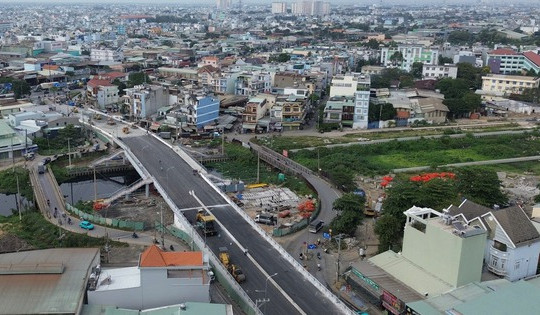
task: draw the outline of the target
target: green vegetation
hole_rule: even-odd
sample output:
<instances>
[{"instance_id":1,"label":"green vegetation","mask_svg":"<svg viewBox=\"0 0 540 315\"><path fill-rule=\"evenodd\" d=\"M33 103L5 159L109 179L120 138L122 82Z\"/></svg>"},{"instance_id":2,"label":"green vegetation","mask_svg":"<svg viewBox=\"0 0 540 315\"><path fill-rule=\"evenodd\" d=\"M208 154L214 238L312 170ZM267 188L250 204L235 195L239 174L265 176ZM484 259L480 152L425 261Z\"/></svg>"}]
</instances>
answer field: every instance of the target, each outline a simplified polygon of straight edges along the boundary
<instances>
[{"instance_id":1,"label":"green vegetation","mask_svg":"<svg viewBox=\"0 0 540 315\"><path fill-rule=\"evenodd\" d=\"M278 62L280 63L287 62L289 61L291 57L290 54L285 53L281 53L277 55L273 55L269 58L269 62Z\"/></svg>"},{"instance_id":2,"label":"green vegetation","mask_svg":"<svg viewBox=\"0 0 540 315\"><path fill-rule=\"evenodd\" d=\"M29 84L26 81L22 80L17 80L12 78L4 77L0 77L0 84L5 83L11 83L12 87L11 91L15 94L15 98L17 99L22 97L31 93L31 89Z\"/></svg>"},{"instance_id":3,"label":"green vegetation","mask_svg":"<svg viewBox=\"0 0 540 315\"><path fill-rule=\"evenodd\" d=\"M474 202L491 208L494 204L503 205L507 203L507 198L500 189L501 184L495 171L487 171L483 169L469 167L456 169L456 179L435 178L427 182L416 182L409 180L408 175L402 174L394 180L392 186L387 191L387 196L383 205L383 216L376 222L375 232L379 237L379 251L384 251L389 248L397 246L398 242L401 237L405 220L404 212L413 206L426 207L439 211L451 205L457 205L461 202L461 198L465 198Z\"/></svg>"},{"instance_id":4,"label":"green vegetation","mask_svg":"<svg viewBox=\"0 0 540 315\"><path fill-rule=\"evenodd\" d=\"M353 178L356 174L371 175L388 173L393 169L420 166L438 166L453 163L500 159L524 156L531 156L540 154L540 144L536 139L540 134L537 130L533 132L517 135L510 135L476 138L469 136L462 138L454 138L444 137L437 139L425 139L403 142L398 141L369 145L354 145L346 147L338 147L330 149L322 148L315 150L303 150L295 153L293 157L296 161L313 170L317 170L319 164L323 174L341 188L348 190L354 190Z\"/></svg>"},{"instance_id":5,"label":"green vegetation","mask_svg":"<svg viewBox=\"0 0 540 315\"><path fill-rule=\"evenodd\" d=\"M338 211L338 215L331 221L330 226L334 235L342 233L350 235L354 235L357 227L361 222L363 218L363 213L365 202L364 198L352 193L348 193L335 200L333 204L333 209Z\"/></svg>"},{"instance_id":6,"label":"green vegetation","mask_svg":"<svg viewBox=\"0 0 540 315\"><path fill-rule=\"evenodd\" d=\"M387 68L382 71L380 75L371 75L371 88L390 88L394 81L399 81L399 86L403 88L410 87L414 85L414 80L413 75L409 73L398 68ZM391 57L397 56L395 58L400 56L395 54Z\"/></svg>"},{"instance_id":7,"label":"green vegetation","mask_svg":"<svg viewBox=\"0 0 540 315\"><path fill-rule=\"evenodd\" d=\"M149 77L146 73L142 72L133 72L135 73L130 73L128 77L128 81L127 85L128 87L132 87L136 85L139 85L145 83L150 83L151 81Z\"/></svg>"},{"instance_id":8,"label":"green vegetation","mask_svg":"<svg viewBox=\"0 0 540 315\"><path fill-rule=\"evenodd\" d=\"M35 248L40 249L59 247L99 247L105 245L106 241L105 238L93 238L83 234L74 233L62 230L46 220L40 213L34 212L23 213L21 222L18 216L0 217L0 224L2 224L2 230L7 233L13 234L23 239ZM115 246L127 246L127 244L116 242L110 242ZM60 237L62 233L64 236Z\"/></svg>"},{"instance_id":9,"label":"green vegetation","mask_svg":"<svg viewBox=\"0 0 540 315\"><path fill-rule=\"evenodd\" d=\"M39 146L39 155L51 155L63 153L68 153L68 140L69 138L71 149L73 150L78 146L83 145L86 139L82 128L76 127L72 124L68 124L65 128L58 130L58 134L54 137L49 135L45 137L41 138L35 138L33 142Z\"/></svg>"},{"instance_id":10,"label":"green vegetation","mask_svg":"<svg viewBox=\"0 0 540 315\"><path fill-rule=\"evenodd\" d=\"M20 167L16 167L13 169L8 169L0 172L0 193L7 194L17 194L17 177L18 179L20 192L22 196L29 200L33 199L33 192L32 188L30 184L29 173L26 169Z\"/></svg>"},{"instance_id":11,"label":"green vegetation","mask_svg":"<svg viewBox=\"0 0 540 315\"><path fill-rule=\"evenodd\" d=\"M69 164L69 160L67 155L64 155L57 158L56 160L49 164L50 168L54 175L58 183L61 184L68 181L70 178L67 168ZM107 155L107 151L100 151L96 152L92 152L86 153L79 158L72 158L72 168L82 167L87 168L87 164L94 160Z\"/></svg>"},{"instance_id":12,"label":"green vegetation","mask_svg":"<svg viewBox=\"0 0 540 315\"><path fill-rule=\"evenodd\" d=\"M461 78L454 79L446 78L439 81L436 86L445 97L444 103L450 111L449 116L454 118L463 117L467 117L469 113L476 111L481 105L481 97L473 92L470 87L471 83L468 80Z\"/></svg>"},{"instance_id":13,"label":"green vegetation","mask_svg":"<svg viewBox=\"0 0 540 315\"><path fill-rule=\"evenodd\" d=\"M384 121L393 119L396 117L397 113L396 109L394 107L391 103L386 103L376 104L370 103L369 106L368 117L369 115L368 120L370 122L382 120Z\"/></svg>"},{"instance_id":14,"label":"green vegetation","mask_svg":"<svg viewBox=\"0 0 540 315\"><path fill-rule=\"evenodd\" d=\"M225 148L226 153L231 159L227 161L209 164L209 166L222 174L227 178L243 180L246 184L256 183L257 169L257 156L251 153L250 150L239 145L226 143ZM260 182L263 183L282 185L289 188L293 191L300 195L314 195L303 179L293 176L286 176L286 180L282 182L278 180L278 172L273 169L262 161L260 163Z\"/></svg>"}]
</instances>

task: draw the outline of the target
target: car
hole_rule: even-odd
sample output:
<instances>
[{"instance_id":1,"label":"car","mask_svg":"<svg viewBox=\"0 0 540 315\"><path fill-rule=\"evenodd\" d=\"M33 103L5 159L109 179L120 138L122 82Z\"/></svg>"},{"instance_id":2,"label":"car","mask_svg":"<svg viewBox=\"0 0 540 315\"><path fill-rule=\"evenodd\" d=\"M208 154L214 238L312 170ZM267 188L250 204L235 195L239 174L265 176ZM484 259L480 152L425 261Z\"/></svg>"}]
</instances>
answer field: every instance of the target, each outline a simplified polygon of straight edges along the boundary
<instances>
[{"instance_id":1,"label":"car","mask_svg":"<svg viewBox=\"0 0 540 315\"><path fill-rule=\"evenodd\" d=\"M84 220L86 221L81 221L79 224L80 227L87 230L92 230L94 229L94 225L88 221Z\"/></svg>"},{"instance_id":2,"label":"car","mask_svg":"<svg viewBox=\"0 0 540 315\"><path fill-rule=\"evenodd\" d=\"M43 159L42 164L45 165L51 162L51 158L49 157L47 157Z\"/></svg>"}]
</instances>

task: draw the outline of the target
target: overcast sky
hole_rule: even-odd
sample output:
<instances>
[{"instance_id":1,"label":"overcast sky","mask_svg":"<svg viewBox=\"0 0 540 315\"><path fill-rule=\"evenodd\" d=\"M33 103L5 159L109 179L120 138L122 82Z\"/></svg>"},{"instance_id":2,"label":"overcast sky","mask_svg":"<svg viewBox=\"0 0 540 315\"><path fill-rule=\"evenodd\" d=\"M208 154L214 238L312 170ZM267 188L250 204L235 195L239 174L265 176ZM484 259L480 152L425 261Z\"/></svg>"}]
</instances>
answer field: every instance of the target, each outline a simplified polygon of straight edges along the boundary
<instances>
[{"instance_id":1,"label":"overcast sky","mask_svg":"<svg viewBox=\"0 0 540 315\"><path fill-rule=\"evenodd\" d=\"M217 0L150 0L68 0L0 0L0 3L10 3L15 4L24 2L25 3L48 4L70 3L85 4L99 3L110 4L127 4L131 3L152 4L162 3L164 4L193 5L196 3L205 4L215 4ZM439 5L442 3L450 4L454 3L467 4L473 4L480 3L482 0L381 0L328 0L333 4L357 4L361 5L378 4L426 4ZM483 0L485 2L496 4L508 3L523 4L537 4L540 8L540 0ZM277 1L275 0L243 0L243 4L269 4ZM295 2L295 0L284 1L282 0L276 0L290 3ZM239 0L233 0L233 3L237 3Z\"/></svg>"}]
</instances>

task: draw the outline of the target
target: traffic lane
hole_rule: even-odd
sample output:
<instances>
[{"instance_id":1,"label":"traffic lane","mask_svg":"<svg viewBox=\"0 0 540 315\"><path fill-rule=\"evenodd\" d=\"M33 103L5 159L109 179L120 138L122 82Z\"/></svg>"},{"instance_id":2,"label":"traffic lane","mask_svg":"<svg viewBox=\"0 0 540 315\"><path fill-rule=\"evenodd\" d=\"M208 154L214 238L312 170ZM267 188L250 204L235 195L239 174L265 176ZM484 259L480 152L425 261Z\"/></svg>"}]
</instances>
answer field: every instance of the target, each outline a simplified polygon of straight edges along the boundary
<instances>
[{"instance_id":1,"label":"traffic lane","mask_svg":"<svg viewBox=\"0 0 540 315\"><path fill-rule=\"evenodd\" d=\"M227 247L230 255L231 262L238 265L242 270L246 276L246 281L240 284L243 289L254 302L258 299L262 299L265 297L266 277L257 267L230 238L227 234L222 231L218 226L218 235L205 237L197 226L193 227L205 242L208 247L218 256L220 247ZM270 301L265 310L265 314L298 314L298 312L276 288L269 282L266 296ZM196 221L196 210L182 211L187 220L194 225ZM280 273L272 279L280 278Z\"/></svg>"},{"instance_id":2,"label":"traffic lane","mask_svg":"<svg viewBox=\"0 0 540 315\"><path fill-rule=\"evenodd\" d=\"M281 287L300 307L305 312L309 314L340 314L339 310L335 307L332 301L327 298L286 260L281 255L278 251L255 231L247 221L231 207L220 207L211 211L224 227L230 231L234 231L234 237L243 247L247 248L252 256L265 271L270 275L276 273L280 274L274 279Z\"/></svg>"},{"instance_id":3,"label":"traffic lane","mask_svg":"<svg viewBox=\"0 0 540 315\"><path fill-rule=\"evenodd\" d=\"M173 199L179 208L187 208L199 206L198 202L188 194L190 190L194 190L197 196L206 205L226 204L227 202L218 194L198 175L193 175L193 168L188 164L174 151L158 140L151 136L142 136L138 137L132 137L123 139L150 174L152 174L165 190Z\"/></svg>"}]
</instances>

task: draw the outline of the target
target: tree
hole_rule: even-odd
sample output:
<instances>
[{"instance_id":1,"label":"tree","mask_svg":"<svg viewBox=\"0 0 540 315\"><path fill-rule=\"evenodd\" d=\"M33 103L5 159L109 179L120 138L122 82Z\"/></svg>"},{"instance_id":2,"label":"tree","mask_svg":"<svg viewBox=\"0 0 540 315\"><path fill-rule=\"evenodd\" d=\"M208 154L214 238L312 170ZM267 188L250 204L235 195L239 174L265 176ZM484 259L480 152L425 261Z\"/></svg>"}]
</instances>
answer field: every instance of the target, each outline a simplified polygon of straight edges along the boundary
<instances>
[{"instance_id":1,"label":"tree","mask_svg":"<svg viewBox=\"0 0 540 315\"><path fill-rule=\"evenodd\" d=\"M483 205L487 207L491 207L495 204L499 205L503 205L508 202L508 198L501 190L501 183L495 171L470 167L458 169L456 173L457 177L457 188L461 196L479 204Z\"/></svg>"},{"instance_id":2,"label":"tree","mask_svg":"<svg viewBox=\"0 0 540 315\"><path fill-rule=\"evenodd\" d=\"M393 246L397 244L398 240L401 238L401 234L403 226L402 222L397 218L393 216L389 215L384 215L377 220L373 231L377 234L379 242L379 252L383 252L389 249Z\"/></svg>"},{"instance_id":3,"label":"tree","mask_svg":"<svg viewBox=\"0 0 540 315\"><path fill-rule=\"evenodd\" d=\"M414 62L411 67L411 71L410 72L412 76L416 79L422 79L423 62Z\"/></svg>"},{"instance_id":4,"label":"tree","mask_svg":"<svg viewBox=\"0 0 540 315\"><path fill-rule=\"evenodd\" d=\"M139 85L145 83L150 83L151 81L149 77L146 73L142 72L136 72L134 73L130 73L128 77L128 85L132 87L136 85Z\"/></svg>"},{"instance_id":5,"label":"tree","mask_svg":"<svg viewBox=\"0 0 540 315\"><path fill-rule=\"evenodd\" d=\"M334 210L338 211L338 216L335 217L330 224L330 227L335 234L345 233L343 234L353 235L357 227L361 222L363 218L363 212L365 204L365 200L364 198L353 193L347 193L334 201L333 206Z\"/></svg>"},{"instance_id":6,"label":"tree","mask_svg":"<svg viewBox=\"0 0 540 315\"><path fill-rule=\"evenodd\" d=\"M438 65L451 64L453 63L453 59L448 57L445 57L440 54L438 56Z\"/></svg>"},{"instance_id":7,"label":"tree","mask_svg":"<svg viewBox=\"0 0 540 315\"><path fill-rule=\"evenodd\" d=\"M111 83L117 86L119 91L119 96L121 96L125 95L125 91L124 91L127 87L125 83L122 82L117 78Z\"/></svg>"},{"instance_id":8,"label":"tree","mask_svg":"<svg viewBox=\"0 0 540 315\"><path fill-rule=\"evenodd\" d=\"M403 62L404 58L401 52L400 51L396 51L391 57L390 55L390 60L395 67L395 65L399 65Z\"/></svg>"},{"instance_id":9,"label":"tree","mask_svg":"<svg viewBox=\"0 0 540 315\"><path fill-rule=\"evenodd\" d=\"M11 93L12 91L15 95L16 100L17 99L22 97L31 93L31 88L29 84L26 81L13 79L14 78L1 77L0 80L0 84L9 83L11 84Z\"/></svg>"},{"instance_id":10,"label":"tree","mask_svg":"<svg viewBox=\"0 0 540 315\"><path fill-rule=\"evenodd\" d=\"M275 56L275 55L270 57L270 61L273 62L281 62L279 63L287 62L289 61L291 57L289 54L285 53L280 53L279 55Z\"/></svg>"},{"instance_id":11,"label":"tree","mask_svg":"<svg viewBox=\"0 0 540 315\"><path fill-rule=\"evenodd\" d=\"M174 43L170 40L164 40L160 43L164 46L173 47L174 45Z\"/></svg>"},{"instance_id":12,"label":"tree","mask_svg":"<svg viewBox=\"0 0 540 315\"><path fill-rule=\"evenodd\" d=\"M334 201L333 205L333 209L341 212L352 211L359 212L363 213L365 201L365 198L362 197L353 193L347 193L342 196Z\"/></svg>"},{"instance_id":13,"label":"tree","mask_svg":"<svg viewBox=\"0 0 540 315\"><path fill-rule=\"evenodd\" d=\"M371 39L364 45L368 48L373 49L379 49L380 43L375 39Z\"/></svg>"},{"instance_id":14,"label":"tree","mask_svg":"<svg viewBox=\"0 0 540 315\"><path fill-rule=\"evenodd\" d=\"M391 103L386 103L376 104L370 103L369 106L368 117L368 121L371 122L382 120L384 121L393 119L396 117L397 113L396 109L394 107Z\"/></svg>"},{"instance_id":15,"label":"tree","mask_svg":"<svg viewBox=\"0 0 540 315\"><path fill-rule=\"evenodd\" d=\"M462 97L470 91L468 81L461 78L457 79L445 78L436 83L436 88L440 90L443 95L444 93L445 99L457 99Z\"/></svg>"}]
</instances>

